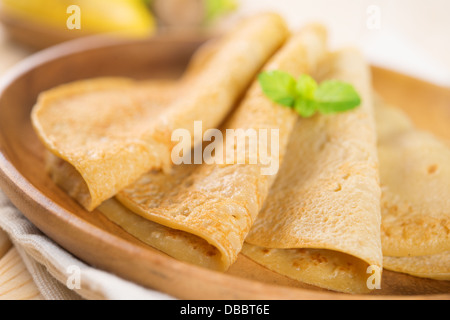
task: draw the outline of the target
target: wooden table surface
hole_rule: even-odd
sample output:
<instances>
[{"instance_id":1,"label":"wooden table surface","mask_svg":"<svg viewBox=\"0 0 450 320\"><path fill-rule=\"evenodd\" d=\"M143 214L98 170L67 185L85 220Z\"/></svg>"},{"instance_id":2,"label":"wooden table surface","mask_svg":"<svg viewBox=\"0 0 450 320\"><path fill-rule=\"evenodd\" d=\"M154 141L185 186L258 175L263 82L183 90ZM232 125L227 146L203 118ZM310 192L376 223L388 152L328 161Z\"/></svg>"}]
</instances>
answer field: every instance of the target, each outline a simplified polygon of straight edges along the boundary
<instances>
[{"instance_id":1,"label":"wooden table surface","mask_svg":"<svg viewBox=\"0 0 450 320\"><path fill-rule=\"evenodd\" d=\"M34 283L30 274L27 270L17 250L11 242L7 235L0 228L0 300L41 300L43 298ZM0 78L6 70L33 52L9 41L0 26Z\"/></svg>"}]
</instances>

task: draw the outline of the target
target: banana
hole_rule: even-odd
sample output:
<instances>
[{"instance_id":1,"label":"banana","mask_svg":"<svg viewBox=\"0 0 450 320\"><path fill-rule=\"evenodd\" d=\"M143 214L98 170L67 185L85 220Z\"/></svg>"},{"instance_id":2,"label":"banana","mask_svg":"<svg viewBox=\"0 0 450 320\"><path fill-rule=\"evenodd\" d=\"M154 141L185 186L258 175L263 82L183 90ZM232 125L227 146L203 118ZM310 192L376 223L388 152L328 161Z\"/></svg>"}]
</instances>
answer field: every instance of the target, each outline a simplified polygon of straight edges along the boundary
<instances>
[{"instance_id":1,"label":"banana","mask_svg":"<svg viewBox=\"0 0 450 320\"><path fill-rule=\"evenodd\" d=\"M63 30L67 28L67 21L70 17L70 13L67 9L72 5L77 5L80 9L80 23L81 29L87 33L119 33L124 35L137 37L150 35L154 33L156 28L155 19L142 0L0 0L3 12L13 16L18 19L23 19L40 25Z\"/></svg>"}]
</instances>

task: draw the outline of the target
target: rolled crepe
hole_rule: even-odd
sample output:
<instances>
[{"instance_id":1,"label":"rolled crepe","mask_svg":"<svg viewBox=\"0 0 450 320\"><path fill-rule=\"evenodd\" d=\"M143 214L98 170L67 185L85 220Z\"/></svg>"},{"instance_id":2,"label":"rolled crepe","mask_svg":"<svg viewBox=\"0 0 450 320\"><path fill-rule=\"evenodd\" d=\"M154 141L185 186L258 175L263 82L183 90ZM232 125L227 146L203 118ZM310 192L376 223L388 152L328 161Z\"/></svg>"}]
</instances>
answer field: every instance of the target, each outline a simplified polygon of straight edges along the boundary
<instances>
[{"instance_id":1,"label":"rolled crepe","mask_svg":"<svg viewBox=\"0 0 450 320\"><path fill-rule=\"evenodd\" d=\"M49 150L59 158L50 157L50 166L58 164L60 170L67 170L70 174L70 179L50 173L65 190L88 209L92 210L101 199L108 198L113 191L125 187L129 178L124 174L129 173L131 177L152 163L157 163L166 156L167 150L157 143L149 147L150 140L144 137L149 127L155 124L159 114L164 110L160 107L168 104L174 88L170 83L153 83L149 85L122 78L102 78L93 80L79 82L63 86L45 93L40 97L40 101L33 111L33 120L35 128Z\"/></svg>"},{"instance_id":2,"label":"rolled crepe","mask_svg":"<svg viewBox=\"0 0 450 320\"><path fill-rule=\"evenodd\" d=\"M275 176L262 174L263 163L258 161L257 164L216 164L186 165L176 166L171 173L151 172L143 176L140 180L118 193L115 199L106 202L99 208L105 215L144 242L178 259L199 265L225 271L236 260L248 232L261 207ZM280 160L284 155L288 140L297 116L293 110L274 104L262 93L259 84L255 82L238 108L224 126L224 134L226 129L279 129L279 151L268 156ZM325 30L319 26L310 26L295 36L276 54L265 70L284 70L295 76L305 73L312 74L325 54ZM239 148L234 140L230 149ZM226 149L226 141L219 146L222 150Z\"/></svg>"},{"instance_id":3,"label":"rolled crepe","mask_svg":"<svg viewBox=\"0 0 450 320\"><path fill-rule=\"evenodd\" d=\"M283 19L275 14L261 14L244 21L220 41L215 51L200 68L196 68L196 76L185 82L186 86L165 109L146 106L154 103L133 88L137 84L125 79L110 79L88 80L61 86L41 94L32 112L32 121L39 138L54 155L72 165L83 180L68 186L70 192L86 209L91 211L104 201L135 181L143 174L153 169L168 169L171 165L172 133L174 129L185 128L193 133L193 120L203 121L203 130L217 127L224 119L241 97L257 72L286 40L288 32ZM84 189L74 189L83 185Z\"/></svg>"},{"instance_id":4,"label":"rolled crepe","mask_svg":"<svg viewBox=\"0 0 450 320\"><path fill-rule=\"evenodd\" d=\"M264 205L247 238L243 250L244 255L272 270L297 280L331 290L352 293L361 293L369 291L367 284L369 266L376 266L380 272L383 264L380 237L380 191L378 173L378 163L369 67L359 52L352 50L344 50L331 56L324 66L325 78L342 80L353 84L362 97L362 105L353 111L330 115L317 115L308 119L299 119L293 131L284 163Z\"/></svg>"},{"instance_id":5,"label":"rolled crepe","mask_svg":"<svg viewBox=\"0 0 450 320\"><path fill-rule=\"evenodd\" d=\"M385 268L394 271L411 274L415 276L440 280L450 280L450 149L444 142L429 133L417 130L408 118L401 110L386 105L378 99L376 110L379 140L380 176L382 191L381 211L382 215L381 240L382 240Z\"/></svg>"}]
</instances>

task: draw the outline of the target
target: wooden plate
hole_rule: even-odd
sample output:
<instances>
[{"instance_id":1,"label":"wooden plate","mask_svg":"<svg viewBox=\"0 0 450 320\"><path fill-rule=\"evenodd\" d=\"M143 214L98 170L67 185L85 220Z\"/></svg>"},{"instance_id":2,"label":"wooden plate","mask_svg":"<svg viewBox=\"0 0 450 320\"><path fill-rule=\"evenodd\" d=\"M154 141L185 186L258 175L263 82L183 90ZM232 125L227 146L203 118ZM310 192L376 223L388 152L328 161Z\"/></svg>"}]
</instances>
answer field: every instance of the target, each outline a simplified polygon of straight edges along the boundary
<instances>
[{"instance_id":1,"label":"wooden plate","mask_svg":"<svg viewBox=\"0 0 450 320\"><path fill-rule=\"evenodd\" d=\"M82 79L101 76L127 76L139 79L158 78L176 78L182 73L194 51L202 43L201 39L177 39L172 37L136 42L119 42L97 38L89 38L66 43L39 53L21 63L0 82L0 186L13 202L38 228L71 253L95 267L114 273L124 278L184 299L350 299L387 298L450 299L450 281L433 281L385 271L383 277L383 288L368 296L353 296L322 290L291 280L267 270L242 256L226 274L215 272L177 261L143 244L112 223L98 212L88 213L55 185L44 172L43 149L30 124L30 111L39 93L60 84ZM420 127L432 130L439 135L450 139L450 91L421 81L378 68L374 68L374 86L384 98L408 111Z\"/></svg>"}]
</instances>

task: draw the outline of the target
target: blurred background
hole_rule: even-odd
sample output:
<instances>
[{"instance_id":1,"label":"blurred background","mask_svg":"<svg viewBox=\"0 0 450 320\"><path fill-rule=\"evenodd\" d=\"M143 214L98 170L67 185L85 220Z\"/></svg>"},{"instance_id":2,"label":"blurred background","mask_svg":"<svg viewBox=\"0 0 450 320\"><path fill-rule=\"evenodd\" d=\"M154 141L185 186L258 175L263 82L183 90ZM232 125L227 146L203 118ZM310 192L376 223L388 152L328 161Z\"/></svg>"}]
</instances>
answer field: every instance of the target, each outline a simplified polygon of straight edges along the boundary
<instances>
[{"instance_id":1,"label":"blurred background","mask_svg":"<svg viewBox=\"0 0 450 320\"><path fill-rule=\"evenodd\" d=\"M256 12L269 10L279 12L286 18L293 29L299 28L306 23L311 21L324 23L329 29L332 48L351 46L359 47L373 64L386 67L433 82L439 85L450 87L450 20L448 16L450 9L450 0L317 0L313 1L299 0L0 0L0 72L31 53L60 42L93 34L103 33L120 37L143 38L168 33L209 35L214 36L238 19Z\"/></svg>"}]
</instances>

